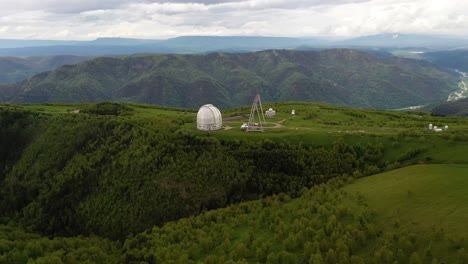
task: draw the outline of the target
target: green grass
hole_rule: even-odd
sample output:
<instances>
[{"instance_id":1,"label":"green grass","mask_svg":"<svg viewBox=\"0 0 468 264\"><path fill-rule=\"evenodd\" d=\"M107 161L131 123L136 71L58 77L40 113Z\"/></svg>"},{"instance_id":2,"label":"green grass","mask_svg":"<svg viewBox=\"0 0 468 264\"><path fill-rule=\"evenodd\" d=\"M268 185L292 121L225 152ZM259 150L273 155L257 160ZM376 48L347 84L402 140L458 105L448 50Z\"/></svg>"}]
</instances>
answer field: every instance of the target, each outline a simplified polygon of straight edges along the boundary
<instances>
[{"instance_id":1,"label":"green grass","mask_svg":"<svg viewBox=\"0 0 468 264\"><path fill-rule=\"evenodd\" d=\"M310 241L317 241L324 257L329 252L326 245L323 241L336 238L342 241L358 241L358 237L338 233L344 230L359 234L355 231L360 228L369 231L365 242L351 250L352 254L361 257L367 263L464 263L468 259L463 248L467 249L468 219L468 165L417 165L360 179L344 186L336 192L329 189L325 192L316 186L296 199L280 199L276 196L208 212L197 217L169 223L161 228L153 228L152 232L146 232L138 235L134 239L140 252L125 250L127 257L145 256L150 249L169 248L181 255L195 247L191 255L198 262L208 263L207 256L229 256L242 259L238 254L238 245L244 245L251 250L245 257L248 263L265 263L265 259L258 259L256 254L260 246L267 245L268 253L277 253L285 250L292 253L298 257L295 263L310 259ZM170 239L173 232L182 232L188 241L173 243ZM331 230L337 233L325 234L332 218L338 219L338 226ZM417 253L422 262L410 262L413 252ZM210 247L199 246L204 241L214 241ZM386 250L388 258L380 257L381 250ZM165 252L170 259L180 255ZM224 258L215 259L212 263L224 262ZM349 263L334 260L323 263ZM227 240L230 244L226 248L223 242ZM325 230L323 239L318 235ZM363 195L362 200L356 193ZM302 236L308 232L311 236Z\"/></svg>"},{"instance_id":2,"label":"green grass","mask_svg":"<svg viewBox=\"0 0 468 264\"><path fill-rule=\"evenodd\" d=\"M162 117L178 121L181 126L179 130L202 136L211 136L224 140L251 140L256 141L266 139L296 144L300 143L314 145L327 145L342 137L346 143L354 145L370 143L374 144L381 143L385 146L384 159L390 164L396 161L400 155L414 149L422 150L409 162L429 161L435 163L468 163L468 140L457 138L457 135L466 135L468 130L468 118L435 117L426 112L412 112L390 111L338 107L323 103L285 102L278 103L266 103L263 108L267 109L271 107L277 111L277 116L270 118L265 118L267 122L282 124L282 128L272 128L270 124L266 126L265 132L253 132L247 133L239 129L243 122L248 122L248 118L223 122L224 126L232 127L228 130L214 131L209 133L198 131L196 127L196 109L184 109L133 103L126 104L133 110L124 114L130 118L138 118L144 120L158 119ZM87 105L81 104L0 104L1 107L15 108L52 114L59 114L70 113ZM224 117L249 113L250 106L221 111ZM450 130L437 134L425 128L430 123L440 126L448 125ZM296 109L296 117L290 114L292 109Z\"/></svg>"},{"instance_id":3,"label":"green grass","mask_svg":"<svg viewBox=\"0 0 468 264\"><path fill-rule=\"evenodd\" d=\"M434 165L415 165L361 179L345 188L348 192L358 192L368 199L369 206L377 212L378 220L381 225L393 229L396 221L400 222L399 226L422 233L430 233L439 228L443 228L448 237L466 236L468 232L468 165L432 164Z\"/></svg>"},{"instance_id":4,"label":"green grass","mask_svg":"<svg viewBox=\"0 0 468 264\"><path fill-rule=\"evenodd\" d=\"M125 115L137 116L135 117L150 119L154 117L165 117L175 119L183 117L185 119L189 118L194 120L196 123L196 111L193 109L183 109L159 106L155 105L150 105L134 103L127 103L126 105L130 107L132 111ZM0 104L0 108L6 108L22 110L45 113L50 114L64 114L73 113L90 105L91 104L73 104L47 103L41 104Z\"/></svg>"},{"instance_id":5,"label":"green grass","mask_svg":"<svg viewBox=\"0 0 468 264\"><path fill-rule=\"evenodd\" d=\"M422 242L415 243L414 250L421 253L433 240L434 253L452 260L460 247L468 248L468 241L461 241L461 237L468 238L468 157L468 136L468 119L435 117L423 112L403 112L351 109L322 104L290 102L284 103L266 104L264 108L273 107L279 115L266 121L283 124L282 128L268 128L262 133L248 133L240 131L239 126L248 119L224 122L233 129L208 132L196 131L196 110L171 108L139 104L126 104L133 110L117 117L130 122L134 121L147 131L160 127L162 120L183 132L226 140L272 140L315 145L327 145L341 138L347 143L353 145L380 144L384 146L384 163L378 165L383 169L406 153L417 150L409 159L401 159L404 164L423 162L444 163L435 165L426 164L408 167L360 179L345 187L347 194L324 191L317 195L318 190L326 186L315 187L297 200L282 195L253 202L245 203L167 224L160 229L156 227L129 240L126 255L132 257L145 258L157 250L161 256L169 247L172 251L170 258L181 255L184 250L196 260L202 262L212 255L236 254L241 244L258 248L265 243L269 244L268 252L279 252L286 250L306 259L304 241L320 241L324 239L314 236L322 229L327 229L328 220L334 215L338 216L342 227L335 230L344 231L346 226L353 224L355 229L364 228L358 220L362 215L358 210L366 210L354 194L359 193L365 197L364 201L376 212L375 222L380 235L374 235L371 229L362 229L369 232L369 237L363 245L355 248L352 252L369 260L384 243L379 240L394 241L393 236L404 236L404 229L417 235ZM16 108L67 117L71 112L87 105L49 104L25 105L4 105L0 107ZM448 124L450 129L439 134L425 129L429 122L441 126ZM193 235L185 243L173 242L173 236L158 236L167 233L187 238L188 229ZM136 153L142 148L137 143L134 132L128 142L135 142L132 148L126 148L125 152ZM299 241L296 246L290 249L286 240L292 232L296 235L291 240ZM252 262L257 260L256 251L249 250L245 258ZM303 233L308 226L316 229L306 238ZM339 218L341 205L347 207L347 214ZM133 245L138 243L143 252L133 252ZM439 241L433 239L438 231L445 237ZM334 235L333 245L343 236ZM297 115L292 117L289 112L295 108ZM222 245L226 236L230 241L228 245ZM236 113L234 109L223 112L223 114ZM337 201L335 195L343 196ZM146 239L155 243L146 244Z\"/></svg>"},{"instance_id":6,"label":"green grass","mask_svg":"<svg viewBox=\"0 0 468 264\"><path fill-rule=\"evenodd\" d=\"M53 114L58 114L69 113L78 110L85 105L81 104L69 104L49 103L45 103L43 104L0 104L0 108L6 108L22 110L39 112Z\"/></svg>"}]
</instances>

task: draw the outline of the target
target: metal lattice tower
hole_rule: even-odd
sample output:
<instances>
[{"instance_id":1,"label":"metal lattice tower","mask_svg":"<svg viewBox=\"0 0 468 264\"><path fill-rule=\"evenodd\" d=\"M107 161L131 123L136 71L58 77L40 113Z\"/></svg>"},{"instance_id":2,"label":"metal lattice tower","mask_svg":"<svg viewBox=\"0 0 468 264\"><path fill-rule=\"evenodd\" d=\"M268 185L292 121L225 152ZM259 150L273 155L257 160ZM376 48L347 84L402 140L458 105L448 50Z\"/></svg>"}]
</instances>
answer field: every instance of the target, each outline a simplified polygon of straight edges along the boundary
<instances>
[{"instance_id":1,"label":"metal lattice tower","mask_svg":"<svg viewBox=\"0 0 468 264\"><path fill-rule=\"evenodd\" d=\"M254 99L251 110L248 125L246 129L247 132L254 131L264 132L263 124L265 123L265 119L260 96L261 95L257 94Z\"/></svg>"}]
</instances>

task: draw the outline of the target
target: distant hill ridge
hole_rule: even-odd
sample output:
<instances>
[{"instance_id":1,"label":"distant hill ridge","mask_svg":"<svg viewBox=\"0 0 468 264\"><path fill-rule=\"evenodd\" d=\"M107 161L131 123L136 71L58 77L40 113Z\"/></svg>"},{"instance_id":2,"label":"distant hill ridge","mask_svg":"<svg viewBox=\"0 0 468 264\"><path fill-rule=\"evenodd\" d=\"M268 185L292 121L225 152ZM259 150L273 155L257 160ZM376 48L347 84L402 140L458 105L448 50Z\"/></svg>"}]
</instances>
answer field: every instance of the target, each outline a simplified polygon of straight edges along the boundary
<instances>
[{"instance_id":1,"label":"distant hill ridge","mask_svg":"<svg viewBox=\"0 0 468 264\"><path fill-rule=\"evenodd\" d=\"M139 39L112 37L78 41L68 40L28 40L0 39L0 55L7 56L44 56L69 54L74 55L116 55L142 53L196 53L217 51L222 52L242 52L272 49L295 49L303 47L323 48L416 48L426 50L466 49L468 45L468 38L461 36L454 36L389 33L345 39L341 38L323 37L279 37L257 36L183 36L166 39Z\"/></svg>"},{"instance_id":2,"label":"distant hill ridge","mask_svg":"<svg viewBox=\"0 0 468 264\"><path fill-rule=\"evenodd\" d=\"M23 80L30 77L35 74L46 71L52 70L58 67L69 64L74 64L95 58L90 56L57 55L59 56L35 57L0 57L0 83L11 83Z\"/></svg>"},{"instance_id":3,"label":"distant hill ridge","mask_svg":"<svg viewBox=\"0 0 468 264\"><path fill-rule=\"evenodd\" d=\"M315 101L358 107L393 109L443 100L457 87L457 74L443 70L427 62L394 57L381 58L359 51L347 49L333 49L320 51L271 50L252 53L213 53L202 55L138 55L110 58L99 58L72 66L63 66L53 71L39 74L14 86L0 86L0 100L25 103L48 102L95 102L107 100L140 102L179 107L190 107L195 108L209 102L221 107L230 107L249 104L256 93L261 93L263 101L286 101L290 100Z\"/></svg>"},{"instance_id":4,"label":"distant hill ridge","mask_svg":"<svg viewBox=\"0 0 468 264\"><path fill-rule=\"evenodd\" d=\"M459 100L442 103L435 106L431 110L433 115L444 116L459 116L468 117L468 98L464 98Z\"/></svg>"}]
</instances>

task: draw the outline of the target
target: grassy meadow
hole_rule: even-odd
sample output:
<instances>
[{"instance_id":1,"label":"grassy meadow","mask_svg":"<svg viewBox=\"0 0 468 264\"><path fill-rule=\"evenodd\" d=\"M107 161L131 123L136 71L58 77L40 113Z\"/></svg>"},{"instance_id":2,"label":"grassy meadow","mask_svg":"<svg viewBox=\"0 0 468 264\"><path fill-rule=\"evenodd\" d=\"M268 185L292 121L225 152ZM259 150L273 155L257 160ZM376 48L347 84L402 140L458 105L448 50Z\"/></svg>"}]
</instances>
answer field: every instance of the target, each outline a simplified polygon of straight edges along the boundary
<instances>
[{"instance_id":1,"label":"grassy meadow","mask_svg":"<svg viewBox=\"0 0 468 264\"><path fill-rule=\"evenodd\" d=\"M360 179L356 182L344 188L348 192L361 194L368 199L369 206L376 211L380 224L389 228L394 228L396 223L400 227L414 229L423 233L442 228L448 237L457 237L468 234L468 202L468 164L463 165L453 164L426 164L410 166Z\"/></svg>"}]
</instances>

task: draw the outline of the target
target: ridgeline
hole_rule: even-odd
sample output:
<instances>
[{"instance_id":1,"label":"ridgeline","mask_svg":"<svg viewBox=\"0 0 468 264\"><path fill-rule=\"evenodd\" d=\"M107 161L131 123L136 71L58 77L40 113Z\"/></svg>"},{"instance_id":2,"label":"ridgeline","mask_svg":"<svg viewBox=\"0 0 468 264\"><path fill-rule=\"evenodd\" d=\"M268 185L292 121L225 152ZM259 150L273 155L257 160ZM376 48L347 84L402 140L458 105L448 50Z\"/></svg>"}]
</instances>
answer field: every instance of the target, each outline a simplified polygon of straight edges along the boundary
<instances>
[{"instance_id":1,"label":"ridgeline","mask_svg":"<svg viewBox=\"0 0 468 264\"><path fill-rule=\"evenodd\" d=\"M320 51L271 50L251 53L214 53L198 55L138 55L109 58L99 58L72 66L63 66L53 71L39 74L20 83L11 85L0 85L0 99L4 102L29 103L62 102L87 103L105 101L138 102L178 107L196 108L205 103L210 102L222 108L236 107L250 104L254 94L261 93L265 102L298 100L303 101L325 102L339 105L383 109L393 109L445 100L450 92L457 89L458 75L453 72L441 69L427 62L393 57L377 57L360 51L347 49L333 49Z\"/></svg>"}]
</instances>

